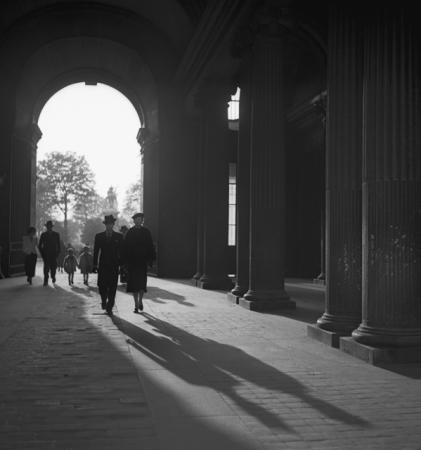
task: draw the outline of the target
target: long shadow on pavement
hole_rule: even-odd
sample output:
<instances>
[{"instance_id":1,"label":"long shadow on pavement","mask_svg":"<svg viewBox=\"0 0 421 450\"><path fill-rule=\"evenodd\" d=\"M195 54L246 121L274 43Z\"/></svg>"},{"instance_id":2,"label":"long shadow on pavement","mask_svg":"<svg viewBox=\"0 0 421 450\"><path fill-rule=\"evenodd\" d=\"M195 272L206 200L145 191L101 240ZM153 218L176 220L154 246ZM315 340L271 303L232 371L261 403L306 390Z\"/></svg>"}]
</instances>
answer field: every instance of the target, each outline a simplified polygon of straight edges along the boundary
<instances>
[{"instance_id":1,"label":"long shadow on pavement","mask_svg":"<svg viewBox=\"0 0 421 450\"><path fill-rule=\"evenodd\" d=\"M154 286L148 286L147 291L144 296L144 299L154 301L152 302L163 304L167 303L169 301L175 301L179 304L185 306L194 307L195 305L190 302L188 302L184 296L177 294L172 291L170 291ZM126 292L126 287L122 285L118 285L118 290L122 292Z\"/></svg>"},{"instance_id":2,"label":"long shadow on pavement","mask_svg":"<svg viewBox=\"0 0 421 450\"><path fill-rule=\"evenodd\" d=\"M143 313L147 324L152 326L158 335L149 332L127 321L120 317L114 316L114 323L130 338L129 342L138 350L166 369L192 385L206 386L215 389L228 398L246 413L254 417L269 427L289 429L285 422L276 414L266 409L262 406L241 396L235 389L241 387L243 380L262 388L295 397L329 418L347 424L362 427L371 427L370 423L361 418L312 395L304 385L292 377L267 364L234 346L221 343L211 339L203 339L155 317L147 313Z\"/></svg>"},{"instance_id":3,"label":"long shadow on pavement","mask_svg":"<svg viewBox=\"0 0 421 450\"><path fill-rule=\"evenodd\" d=\"M30 287L23 284L18 286L0 286L1 294L7 291L7 296L2 296L0 315L13 323L13 333L6 335L0 343L0 359L2 366L0 380L1 416L0 431L2 448L66 448L83 449L92 448L130 450L135 448L156 449L154 438L153 424L136 371L124 340L108 316L99 313L100 297L88 295L88 288L64 289L60 285L44 287L38 284ZM194 424L221 444L218 448L242 450L256 448L247 445L222 430L215 428L198 418ZM163 394L170 396L162 387L156 386Z\"/></svg>"}]
</instances>

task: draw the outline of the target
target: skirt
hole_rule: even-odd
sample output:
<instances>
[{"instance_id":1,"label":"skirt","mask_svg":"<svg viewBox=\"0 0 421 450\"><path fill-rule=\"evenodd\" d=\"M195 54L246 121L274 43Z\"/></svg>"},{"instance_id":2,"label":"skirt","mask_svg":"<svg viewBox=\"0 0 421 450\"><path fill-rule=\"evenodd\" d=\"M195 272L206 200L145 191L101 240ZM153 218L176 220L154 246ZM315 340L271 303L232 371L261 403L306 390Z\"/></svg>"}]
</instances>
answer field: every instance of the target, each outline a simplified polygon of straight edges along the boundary
<instances>
[{"instance_id":1,"label":"skirt","mask_svg":"<svg viewBox=\"0 0 421 450\"><path fill-rule=\"evenodd\" d=\"M25 273L27 277L34 277L35 273L35 268L37 260L37 255L32 253L30 254L25 256Z\"/></svg>"},{"instance_id":2,"label":"skirt","mask_svg":"<svg viewBox=\"0 0 421 450\"><path fill-rule=\"evenodd\" d=\"M127 269L127 283L126 292L137 292L141 291L147 292L146 286L147 278L147 264L133 266L129 264Z\"/></svg>"}]
</instances>

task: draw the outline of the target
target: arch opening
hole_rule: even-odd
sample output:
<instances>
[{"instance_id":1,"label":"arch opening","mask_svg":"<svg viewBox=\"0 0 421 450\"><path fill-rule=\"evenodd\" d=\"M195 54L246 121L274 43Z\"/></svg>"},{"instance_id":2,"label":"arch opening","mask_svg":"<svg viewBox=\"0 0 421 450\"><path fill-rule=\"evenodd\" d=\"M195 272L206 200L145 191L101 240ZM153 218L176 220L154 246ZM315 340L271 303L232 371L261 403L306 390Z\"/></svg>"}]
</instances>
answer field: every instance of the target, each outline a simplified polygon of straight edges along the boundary
<instances>
[{"instance_id":1,"label":"arch opening","mask_svg":"<svg viewBox=\"0 0 421 450\"><path fill-rule=\"evenodd\" d=\"M117 217L116 229L124 225L130 225L130 216L141 208L143 191L142 168L142 158L137 138L139 131L145 124L140 105L136 108L134 102L117 88L104 83L93 81L87 82L70 83L56 91L48 98L42 93L36 106L33 116L42 134L37 147L35 208L35 226L40 232L46 220L52 219L56 224L56 229L62 235L63 243L77 249L85 244L91 244L95 233L103 229L102 221L104 215L112 214Z\"/></svg>"}]
</instances>

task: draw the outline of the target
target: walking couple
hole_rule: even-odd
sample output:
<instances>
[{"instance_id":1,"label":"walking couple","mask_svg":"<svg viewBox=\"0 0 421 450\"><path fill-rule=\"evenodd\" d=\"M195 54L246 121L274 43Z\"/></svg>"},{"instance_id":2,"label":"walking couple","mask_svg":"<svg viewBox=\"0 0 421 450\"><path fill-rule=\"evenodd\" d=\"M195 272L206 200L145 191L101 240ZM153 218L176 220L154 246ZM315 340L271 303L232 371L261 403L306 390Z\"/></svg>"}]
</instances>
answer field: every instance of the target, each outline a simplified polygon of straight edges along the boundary
<instances>
[{"instance_id":1,"label":"walking couple","mask_svg":"<svg viewBox=\"0 0 421 450\"><path fill-rule=\"evenodd\" d=\"M98 272L98 287L101 298L101 306L110 316L114 307L120 266L127 265L127 284L126 291L132 293L135 305L134 313L143 310L143 296L146 291L147 277L147 266L151 266L156 257L155 250L150 231L143 225L144 213L137 213L131 217L134 222L134 226L128 230L124 238L122 234L113 230L116 219L111 214L104 217L104 223L106 231L96 234L94 244L94 272Z\"/></svg>"}]
</instances>

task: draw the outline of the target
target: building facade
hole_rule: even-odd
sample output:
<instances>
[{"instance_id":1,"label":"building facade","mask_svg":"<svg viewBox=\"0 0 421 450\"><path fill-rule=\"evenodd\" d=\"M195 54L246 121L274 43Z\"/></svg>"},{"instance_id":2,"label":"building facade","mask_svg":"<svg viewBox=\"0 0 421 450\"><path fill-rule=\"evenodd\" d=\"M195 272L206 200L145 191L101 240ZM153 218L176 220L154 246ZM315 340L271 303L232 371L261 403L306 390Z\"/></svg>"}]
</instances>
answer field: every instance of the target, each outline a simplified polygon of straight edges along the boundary
<instances>
[{"instance_id":1,"label":"building facade","mask_svg":"<svg viewBox=\"0 0 421 450\"><path fill-rule=\"evenodd\" d=\"M157 0L153 2L40 0L36 2L6 0L1 4L0 81L0 240L3 271L12 276L22 270L21 236L35 218L36 148L42 133L36 122L46 101L62 87L76 82L105 83L121 91L133 103L142 124L138 137L143 159L143 204L146 220L156 240L158 259L156 269L158 277L189 278L200 288L229 290L231 298L241 306L254 310L295 308L284 286L285 277L315 278L326 284L325 312L308 333L335 346L341 337L343 345L406 349L413 354L421 349L421 262L420 36L412 7L401 3L392 9L384 5L264 0ZM237 127L229 127L226 105L240 87L240 113ZM228 208L229 192L235 192L235 247L228 245L228 229L234 225Z\"/></svg>"}]
</instances>

